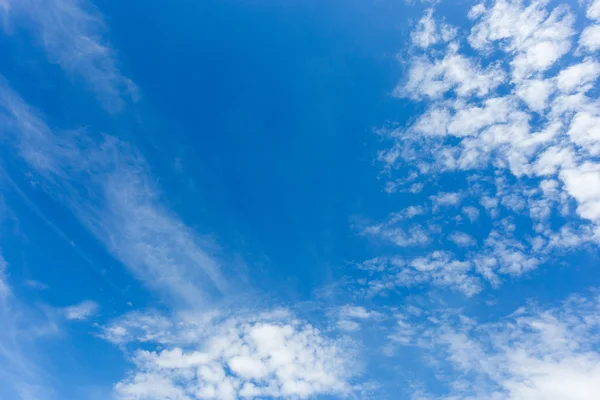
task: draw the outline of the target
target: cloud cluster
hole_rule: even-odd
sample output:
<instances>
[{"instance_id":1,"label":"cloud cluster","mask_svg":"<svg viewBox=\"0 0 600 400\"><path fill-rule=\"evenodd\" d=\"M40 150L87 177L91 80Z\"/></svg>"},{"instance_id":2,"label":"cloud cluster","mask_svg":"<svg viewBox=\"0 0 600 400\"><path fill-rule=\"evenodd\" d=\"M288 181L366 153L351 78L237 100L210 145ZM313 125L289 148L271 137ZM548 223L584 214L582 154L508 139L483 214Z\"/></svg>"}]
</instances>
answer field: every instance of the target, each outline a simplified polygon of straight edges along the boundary
<instances>
[{"instance_id":1,"label":"cloud cluster","mask_svg":"<svg viewBox=\"0 0 600 400\"><path fill-rule=\"evenodd\" d=\"M434 251L424 256L416 257L408 261L398 257L381 257L377 259L381 270L370 270L367 278L363 278L357 286L357 293L369 297L384 295L399 288L422 287L427 284L437 287L448 288L458 291L467 296L472 296L482 291L482 284L480 279L472 274L476 265L470 261L461 261L453 257L451 253L443 251ZM374 260L366 261L367 265Z\"/></svg>"},{"instance_id":2,"label":"cloud cluster","mask_svg":"<svg viewBox=\"0 0 600 400\"><path fill-rule=\"evenodd\" d=\"M459 314L430 315L427 324L411 323L414 318L409 314L403 315L398 326L398 333L389 337L402 345L418 346L438 363L431 363L430 368L438 371L438 378L446 381L447 389L434 395L421 392L417 398L424 399L436 398L453 399L499 399L522 400L545 399L568 400L590 400L596 398L599 389L600 357L598 350L598 333L600 329L600 298L595 294L584 296L573 296L556 308L542 309L532 306L520 308L508 317L492 323L481 323ZM451 375L442 371L441 359L447 361L442 365L450 367Z\"/></svg>"},{"instance_id":3,"label":"cloud cluster","mask_svg":"<svg viewBox=\"0 0 600 400\"><path fill-rule=\"evenodd\" d=\"M228 317L183 315L168 317L155 314L146 315L137 313L125 316L104 328L104 337L120 345L138 346L140 342L159 348L154 350L136 349L132 351L132 360L136 369L114 387L118 398L126 400L147 399L215 399L258 398L309 398L318 395L330 395L345 396L353 390L351 383L354 369L351 347L342 340L332 340L309 324L300 321L283 309L268 313Z\"/></svg>"},{"instance_id":4,"label":"cloud cluster","mask_svg":"<svg viewBox=\"0 0 600 400\"><path fill-rule=\"evenodd\" d=\"M465 183L464 194L440 193L431 197L430 218L408 227L393 214L388 221L373 226L369 232L403 246L421 247L430 253L426 244L449 240L463 249L446 257L448 263L457 260L476 266L455 272L451 281L460 287L463 274L478 275L496 287L501 281L500 275L520 276L544 263L551 254L581 247L600 240L600 103L597 99L595 85L600 74L600 64L592 44L597 22L598 2L589 3L583 28L576 21L575 4L551 6L547 1L494 0L475 5L467 15L473 24L467 32L455 30L455 35L443 35L449 28L445 22L436 20L434 11L428 9L412 35L413 46L408 55L406 77L393 92L396 96L419 102L425 108L408 126L386 129L391 145L380 152L379 159L391 180L385 190L411 192L418 176L422 184L446 175ZM474 224L485 211L491 227L478 248L471 239L464 217ZM442 226L436 215L444 206L461 207L463 211L450 220L448 212L443 224L456 224L455 229L431 230L431 226ZM437 282L428 270L418 272L418 278L410 277L409 282ZM396 178L395 173L407 174L409 178ZM447 275L456 269L448 264Z\"/></svg>"}]
</instances>

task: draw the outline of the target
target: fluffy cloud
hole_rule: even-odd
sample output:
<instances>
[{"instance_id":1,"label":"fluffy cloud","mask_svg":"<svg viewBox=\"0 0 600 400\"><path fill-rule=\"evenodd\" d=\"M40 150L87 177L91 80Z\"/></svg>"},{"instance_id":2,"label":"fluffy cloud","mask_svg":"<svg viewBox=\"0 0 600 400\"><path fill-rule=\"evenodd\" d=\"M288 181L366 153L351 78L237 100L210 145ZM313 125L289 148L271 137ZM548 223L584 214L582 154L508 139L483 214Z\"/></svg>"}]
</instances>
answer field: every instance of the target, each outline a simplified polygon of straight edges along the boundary
<instances>
[{"instance_id":1,"label":"fluffy cloud","mask_svg":"<svg viewBox=\"0 0 600 400\"><path fill-rule=\"evenodd\" d=\"M600 49L600 25L593 25L585 28L580 37L579 44L585 49L594 52Z\"/></svg>"},{"instance_id":2,"label":"fluffy cloud","mask_svg":"<svg viewBox=\"0 0 600 400\"><path fill-rule=\"evenodd\" d=\"M469 43L474 49L486 51L499 42L503 50L514 55L511 62L513 80L519 81L546 70L560 58L568 52L571 47L571 38L575 33L573 27L574 19L566 6L560 6L548 13L545 7L546 1L533 1L527 6L520 1L500 0L492 2L490 9L480 6L471 15L477 22L470 32Z\"/></svg>"},{"instance_id":3,"label":"fluffy cloud","mask_svg":"<svg viewBox=\"0 0 600 400\"><path fill-rule=\"evenodd\" d=\"M503 82L505 76L502 70L495 65L486 68L482 68L469 58L459 54L457 46L452 44L448 46L448 51L443 59L434 61L424 55L413 60L408 71L408 79L405 84L396 88L394 94L400 97L409 97L415 99L438 99L445 93L451 90L461 97L473 95L484 96Z\"/></svg>"},{"instance_id":4,"label":"fluffy cloud","mask_svg":"<svg viewBox=\"0 0 600 400\"><path fill-rule=\"evenodd\" d=\"M436 23L432 17L433 9L429 9L423 17L419 21L415 29L411 35L412 42L416 45L421 47L426 48L433 44L437 43L439 39L438 36Z\"/></svg>"},{"instance_id":5,"label":"fluffy cloud","mask_svg":"<svg viewBox=\"0 0 600 400\"><path fill-rule=\"evenodd\" d=\"M138 349L132 351L132 361L136 368L130 375L115 386L115 393L119 399L227 399L264 397L285 398L308 398L318 395L348 395L353 389L351 382L354 369L351 347L342 340L331 339L309 324L299 321L286 311L278 310L271 313L224 318L213 315L210 321L190 325L190 316L172 319L162 316L162 321L149 326L148 321L157 321L157 315L132 314L114 322L105 329L105 338L134 347L138 339L158 348L154 350ZM139 338L132 334L132 327L146 325L146 332ZM364 317L361 308L347 308L347 312L358 318Z\"/></svg>"},{"instance_id":6,"label":"fluffy cloud","mask_svg":"<svg viewBox=\"0 0 600 400\"><path fill-rule=\"evenodd\" d=\"M469 235L463 232L458 232L458 231L450 234L448 238L457 245L459 246L466 247L471 246L475 244L475 241L472 236Z\"/></svg>"},{"instance_id":7,"label":"fluffy cloud","mask_svg":"<svg viewBox=\"0 0 600 400\"><path fill-rule=\"evenodd\" d=\"M429 238L419 243L424 257L433 252L430 246L443 230L449 232L446 238L466 247L459 256L448 253L447 259L476 266L462 269L465 276L477 280L476 274L496 287L502 280L501 275L514 277L525 275L545 262L554 251L577 248L600 238L600 165L597 158L600 153L600 103L597 99L595 86L600 75L600 63L593 53L591 33L596 27L598 2L589 3L584 26L575 24L575 12L567 5L554 6L545 1L494 0L476 5L469 13L472 24L467 35L457 34L449 43L428 41L428 45L412 46L405 78L395 89L396 96L422 103L425 111L406 126L387 130L391 145L379 153L379 159L395 184L394 191L407 193L402 187L420 183L423 191L427 182L436 182L441 177L455 179L454 194L435 187L439 194L428 197L432 205L419 218L421 230ZM417 237L409 233L415 227L390 216L388 222L377 226L380 237L401 237L400 243L410 243ZM476 248L467 247L471 233L463 220L476 223L480 217L479 206L483 206L492 226L482 239L483 246ZM428 32L438 32L434 11L428 10L417 26L413 40ZM405 282L441 282L429 271L412 269ZM395 170L406 174L406 170L423 178L421 183L394 177ZM444 208L445 220L437 217L441 207L460 204L464 208L452 218L449 206ZM462 287L458 279L443 279L451 286ZM571 51L579 33L581 50L576 52ZM388 279L383 287L395 287Z\"/></svg>"}]
</instances>

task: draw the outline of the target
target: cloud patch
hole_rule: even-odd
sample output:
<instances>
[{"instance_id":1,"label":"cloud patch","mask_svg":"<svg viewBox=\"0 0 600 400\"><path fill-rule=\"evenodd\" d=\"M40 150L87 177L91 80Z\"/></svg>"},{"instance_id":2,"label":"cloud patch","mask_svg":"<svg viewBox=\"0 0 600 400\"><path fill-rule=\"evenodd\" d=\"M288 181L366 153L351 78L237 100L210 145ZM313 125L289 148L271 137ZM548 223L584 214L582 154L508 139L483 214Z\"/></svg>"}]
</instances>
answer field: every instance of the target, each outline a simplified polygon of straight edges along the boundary
<instances>
[{"instance_id":1,"label":"cloud patch","mask_svg":"<svg viewBox=\"0 0 600 400\"><path fill-rule=\"evenodd\" d=\"M91 3L85 0L4 0L0 5L0 10L4 15L5 28L9 31L12 25L23 25L29 29L39 45L43 48L49 61L60 66L68 76L76 81L83 81L87 87L95 93L105 108L111 111L119 111L127 101L138 99L138 90L134 83L120 72L115 51L105 38L106 28L100 14Z\"/></svg>"},{"instance_id":2,"label":"cloud patch","mask_svg":"<svg viewBox=\"0 0 600 400\"><path fill-rule=\"evenodd\" d=\"M162 203L160 191L143 157L130 145L114 137L81 130L64 131L51 129L36 112L19 97L4 80L0 78L0 118L3 124L0 130L4 135L4 143L13 149L26 169L42 182L45 192L67 207L100 242L139 279L175 303L200 305L213 300L222 294L226 286L220 272L220 265L212 253L216 251L215 243L202 237L187 226Z\"/></svg>"},{"instance_id":3,"label":"cloud patch","mask_svg":"<svg viewBox=\"0 0 600 400\"><path fill-rule=\"evenodd\" d=\"M285 310L277 310L273 312L214 319L191 325L184 319L162 317L162 321L140 337L141 341L159 347L155 350L133 349L131 359L135 367L131 374L115 386L115 393L119 399L134 400L141 399L180 398L184 399L291 398L303 399L321 395L345 396L354 391L351 382L355 369L351 347L342 340L331 339L309 324L301 321ZM129 336L128 346L136 346L138 338L129 334L131 326L145 324L133 322L144 317L143 313L124 317L128 324L122 325L122 320L118 320L105 329L108 339L114 338L117 331L120 337ZM172 327L176 327L176 331L169 332Z\"/></svg>"}]
</instances>

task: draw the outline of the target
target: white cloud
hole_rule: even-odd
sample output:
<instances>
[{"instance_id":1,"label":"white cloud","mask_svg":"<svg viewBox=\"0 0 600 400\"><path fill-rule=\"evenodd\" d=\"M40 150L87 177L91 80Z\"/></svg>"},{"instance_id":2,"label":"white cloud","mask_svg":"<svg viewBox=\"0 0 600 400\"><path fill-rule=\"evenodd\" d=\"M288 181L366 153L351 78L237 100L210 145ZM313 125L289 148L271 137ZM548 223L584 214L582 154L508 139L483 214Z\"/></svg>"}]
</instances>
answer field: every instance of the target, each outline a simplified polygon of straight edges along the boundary
<instances>
[{"instance_id":1,"label":"white cloud","mask_svg":"<svg viewBox=\"0 0 600 400\"><path fill-rule=\"evenodd\" d=\"M478 21L472 29L469 38L469 43L477 50L487 50L497 41L507 53L515 53L511 63L513 70L513 78L517 81L527 78L535 74L546 70L570 50L571 44L570 40L574 33L573 27L574 19L566 6L556 7L549 15L545 8L547 2L534 0L526 7L521 1L499 0L494 2L490 9L479 9L473 16L477 15Z\"/></svg>"},{"instance_id":2,"label":"white cloud","mask_svg":"<svg viewBox=\"0 0 600 400\"><path fill-rule=\"evenodd\" d=\"M113 137L103 135L94 141L92 133L82 131L54 132L44 122L5 82L0 80L0 116L5 124L1 128L8 142L37 177L45 182L44 187L47 193L69 208L100 242L138 278L173 301L197 305L222 294L226 285L220 273L220 266L213 255L216 246L209 240L204 239L187 226L160 201L161 194L142 156L131 146Z\"/></svg>"},{"instance_id":3,"label":"white cloud","mask_svg":"<svg viewBox=\"0 0 600 400\"><path fill-rule=\"evenodd\" d=\"M361 330L361 324L368 320L378 319L382 316L378 311L368 310L362 306L355 306L347 304L334 311L334 317L337 318L336 325L339 330L351 332Z\"/></svg>"},{"instance_id":4,"label":"white cloud","mask_svg":"<svg viewBox=\"0 0 600 400\"><path fill-rule=\"evenodd\" d=\"M446 134L451 117L450 110L446 107L439 107L441 108L430 109L423 115L422 115L414 126L415 130L420 133L433 136L441 136Z\"/></svg>"},{"instance_id":5,"label":"white cloud","mask_svg":"<svg viewBox=\"0 0 600 400\"><path fill-rule=\"evenodd\" d=\"M407 219L408 218L412 218L419 215L423 215L425 212L424 208L421 206L409 206L403 212Z\"/></svg>"},{"instance_id":6,"label":"white cloud","mask_svg":"<svg viewBox=\"0 0 600 400\"><path fill-rule=\"evenodd\" d=\"M95 302L89 301L85 301L78 304L67 307L63 309L65 317L69 320L86 320L88 319L97 313L99 307Z\"/></svg>"},{"instance_id":7,"label":"white cloud","mask_svg":"<svg viewBox=\"0 0 600 400\"><path fill-rule=\"evenodd\" d=\"M478 209L476 207L470 206L464 206L462 210L464 214L468 217L471 222L476 222L479 217L480 213Z\"/></svg>"},{"instance_id":8,"label":"white cloud","mask_svg":"<svg viewBox=\"0 0 600 400\"><path fill-rule=\"evenodd\" d=\"M43 400L55 400L54 391L51 386L52 378L46 371L40 355L43 354L38 342L39 338L46 340L57 336L60 330L55 321L48 315L23 303L13 292L7 279L7 270L8 266L2 255L0 255L0 323L2 327L0 331L0 397Z\"/></svg>"},{"instance_id":9,"label":"white cloud","mask_svg":"<svg viewBox=\"0 0 600 400\"><path fill-rule=\"evenodd\" d=\"M46 290L50 287L49 286L42 282L41 282L34 280L29 279L24 281L24 285L32 289L43 291L41 290Z\"/></svg>"},{"instance_id":10,"label":"white cloud","mask_svg":"<svg viewBox=\"0 0 600 400\"><path fill-rule=\"evenodd\" d=\"M343 331L352 332L357 331L361 329L361 325L357 322L352 320L338 320L336 323L337 328Z\"/></svg>"},{"instance_id":11,"label":"white cloud","mask_svg":"<svg viewBox=\"0 0 600 400\"><path fill-rule=\"evenodd\" d=\"M523 100L532 111L542 113L546 108L548 99L553 89L553 82L547 80L535 79L531 79L520 82L516 89L517 96Z\"/></svg>"},{"instance_id":12,"label":"white cloud","mask_svg":"<svg viewBox=\"0 0 600 400\"><path fill-rule=\"evenodd\" d=\"M425 14L419 21L415 29L411 35L412 42L417 46L424 48L426 48L438 42L439 38L438 36L436 23L432 17L433 9L428 9Z\"/></svg>"},{"instance_id":13,"label":"white cloud","mask_svg":"<svg viewBox=\"0 0 600 400\"><path fill-rule=\"evenodd\" d=\"M461 200L461 194L454 192L441 192L436 195L430 197L434 207L438 207L455 206L459 204Z\"/></svg>"},{"instance_id":14,"label":"white cloud","mask_svg":"<svg viewBox=\"0 0 600 400\"><path fill-rule=\"evenodd\" d=\"M394 91L395 96L417 99L429 98L434 99L440 98L443 94L452 91L461 97L474 95L481 96L486 95L504 81L504 75L501 69L494 65L482 69L470 58L458 54L458 49L450 45L445 57L435 63L426 57L419 57L414 59L409 67L407 82L402 86L398 86Z\"/></svg>"},{"instance_id":15,"label":"white cloud","mask_svg":"<svg viewBox=\"0 0 600 400\"><path fill-rule=\"evenodd\" d=\"M4 7L11 23L19 25L22 23L31 29L39 44L45 51L50 62L57 64L71 77L76 80L81 80L95 93L106 108L112 111L120 110L127 98L137 98L137 89L133 82L121 74L118 68L115 52L103 36L106 29L100 15L87 0L34 0L7 0Z\"/></svg>"},{"instance_id":16,"label":"white cloud","mask_svg":"<svg viewBox=\"0 0 600 400\"><path fill-rule=\"evenodd\" d=\"M514 107L511 103L511 99L499 97L488 99L484 101L484 107L465 107L458 110L448 126L448 133L452 135L460 137L465 136L471 136L479 132L482 128L499 123L505 123L508 119L509 113L514 112Z\"/></svg>"},{"instance_id":17,"label":"white cloud","mask_svg":"<svg viewBox=\"0 0 600 400\"><path fill-rule=\"evenodd\" d=\"M600 25L593 25L585 28L580 37L579 42L580 46L592 52L597 51L600 47Z\"/></svg>"},{"instance_id":18,"label":"white cloud","mask_svg":"<svg viewBox=\"0 0 600 400\"><path fill-rule=\"evenodd\" d=\"M369 226L362 231L363 234L383 239L401 247L422 246L430 242L430 229L419 225L414 225L406 229L397 226L397 220L393 216L390 220L378 225Z\"/></svg>"},{"instance_id":19,"label":"white cloud","mask_svg":"<svg viewBox=\"0 0 600 400\"><path fill-rule=\"evenodd\" d=\"M476 243L472 236L469 235L463 232L460 232L456 231L456 232L451 233L448 238L457 245L463 247L467 247L472 246Z\"/></svg>"},{"instance_id":20,"label":"white cloud","mask_svg":"<svg viewBox=\"0 0 600 400\"><path fill-rule=\"evenodd\" d=\"M559 90L568 93L575 91L585 91L590 90L600 74L600 64L593 60L589 59L581 63L569 66L560 72L557 77L557 86Z\"/></svg>"},{"instance_id":21,"label":"white cloud","mask_svg":"<svg viewBox=\"0 0 600 400\"><path fill-rule=\"evenodd\" d=\"M595 221L600 221L600 165L588 163L571 169L563 169L559 176L565 185L566 191L578 201L579 205L577 210L581 217Z\"/></svg>"},{"instance_id":22,"label":"white cloud","mask_svg":"<svg viewBox=\"0 0 600 400\"><path fill-rule=\"evenodd\" d=\"M518 400L548 399L565 400L594 400L600 388L600 382L597 378L600 371L600 354L596 351L598 340L596 333L600 325L598 315L600 304L596 296L581 297L575 295L557 309L540 310L521 308L510 316L495 323L479 324L463 316L455 323L443 317L438 327L430 327L418 334L420 338L429 338L431 344L440 351L436 356L445 357L454 370L454 382L468 378L464 385L451 384L449 393L440 397L465 400L479 398Z\"/></svg>"},{"instance_id":23,"label":"white cloud","mask_svg":"<svg viewBox=\"0 0 600 400\"><path fill-rule=\"evenodd\" d=\"M591 114L587 112L583 111L578 113L571 119L571 124L567 133L573 142L581 148L581 150L595 156L600 155L600 116Z\"/></svg>"},{"instance_id":24,"label":"white cloud","mask_svg":"<svg viewBox=\"0 0 600 400\"><path fill-rule=\"evenodd\" d=\"M595 93L595 85L600 73L600 63L595 56L581 52L575 52L564 58L575 35L593 27L574 24L574 14L569 6L540 1L493 0L473 7L468 17L474 22L467 38L458 34L449 45L439 41L435 48L413 48L407 63L406 80L395 89L395 94L419 101L424 105L424 111L405 127L396 127L388 134L393 144L380 154L393 155L384 160L386 170L392 174L399 165L416 168L422 176L437 177L441 173L484 171L499 175L509 172L511 177L497 193L481 190L473 193L495 221L504 211L516 215L529 214L532 220L532 241L545 251L557 246L556 240L563 238L570 243L576 243L560 233L564 226L551 229L547 221L554 215L566 218L578 234L587 237L590 229L600 232L598 202L593 187L579 190L579 184L595 184L600 152L600 104ZM530 256L531 247L523 245L503 247L501 258L491 257L480 270L490 271L496 268L504 273L519 275L537 266ZM538 183L548 179L561 183L551 191L539 191ZM486 185L484 175L474 175L469 185ZM463 76L477 77L463 87ZM467 40L474 53L461 49ZM436 198L432 196L433 212L439 210ZM466 215L474 222L475 211ZM588 17L594 18L595 11L588 11ZM507 62L497 63L499 57ZM497 265L492 269L492 258ZM576 207L569 205L574 199Z\"/></svg>"},{"instance_id":25,"label":"white cloud","mask_svg":"<svg viewBox=\"0 0 600 400\"><path fill-rule=\"evenodd\" d=\"M479 293L482 288L479 279L473 274L474 266L470 261L461 261L453 258L452 254L448 252L435 251L425 256L412 258L408 263L398 258L388 260L387 266L384 270L370 271L372 275L364 281L364 287L359 289L358 292L370 297L395 291L400 288L411 287L418 287L428 284L442 288L447 288L460 292L469 297Z\"/></svg>"},{"instance_id":26,"label":"white cloud","mask_svg":"<svg viewBox=\"0 0 600 400\"><path fill-rule=\"evenodd\" d=\"M354 318L359 319L369 319L374 314L361 306L355 306L347 305L342 307L339 312L342 317Z\"/></svg>"},{"instance_id":27,"label":"white cloud","mask_svg":"<svg viewBox=\"0 0 600 400\"><path fill-rule=\"evenodd\" d=\"M6 271L7 264L3 257L1 255L0 258L0 301L4 301L4 299L8 297L11 293L10 287L9 286L7 282Z\"/></svg>"},{"instance_id":28,"label":"white cloud","mask_svg":"<svg viewBox=\"0 0 600 400\"><path fill-rule=\"evenodd\" d=\"M186 399L228 399L266 397L289 398L311 398L318 395L347 396L354 390L350 381L355 372L352 350L345 341L328 338L317 329L306 323L299 321L286 311L279 310L275 312L213 320L199 329L187 323L187 318L174 320L162 317L178 330L175 337L171 331L161 332L163 327L155 326L151 335L154 339L148 342L148 335L144 334L141 339L147 345L157 346L156 350L139 349L134 351L132 359L136 369L114 387L118 398L126 400L175 398ZM121 322L117 319L108 330L114 331ZM125 332L132 325L145 325L144 321L122 327ZM135 314L125 318L134 321L143 314ZM131 345L135 345L136 337L131 335Z\"/></svg>"},{"instance_id":29,"label":"white cloud","mask_svg":"<svg viewBox=\"0 0 600 400\"><path fill-rule=\"evenodd\" d=\"M484 4L480 3L472 7L468 14L468 18L470 19L474 19L478 18L486 12L486 8Z\"/></svg>"},{"instance_id":30,"label":"white cloud","mask_svg":"<svg viewBox=\"0 0 600 400\"><path fill-rule=\"evenodd\" d=\"M204 312L200 314L192 313L180 313L170 317L155 311L148 311L144 312L132 312L124 315L112 321L102 329L101 337L110 342L119 345L125 345L132 342L147 343L158 343L166 345L176 345L187 346L200 342L202 337L206 336L210 326L216 325L220 314L216 312Z\"/></svg>"},{"instance_id":31,"label":"white cloud","mask_svg":"<svg viewBox=\"0 0 600 400\"><path fill-rule=\"evenodd\" d=\"M598 0L593 0L590 4L585 15L589 18L598 21L600 20L600 1Z\"/></svg>"},{"instance_id":32,"label":"white cloud","mask_svg":"<svg viewBox=\"0 0 600 400\"><path fill-rule=\"evenodd\" d=\"M491 259L492 260L490 265L494 265L501 273L514 276L518 276L536 268L542 261L540 255L536 255L530 254L529 250L526 245L514 239L507 237L507 235L496 231L492 231L485 241L485 246L483 253L487 259L489 264Z\"/></svg>"}]
</instances>

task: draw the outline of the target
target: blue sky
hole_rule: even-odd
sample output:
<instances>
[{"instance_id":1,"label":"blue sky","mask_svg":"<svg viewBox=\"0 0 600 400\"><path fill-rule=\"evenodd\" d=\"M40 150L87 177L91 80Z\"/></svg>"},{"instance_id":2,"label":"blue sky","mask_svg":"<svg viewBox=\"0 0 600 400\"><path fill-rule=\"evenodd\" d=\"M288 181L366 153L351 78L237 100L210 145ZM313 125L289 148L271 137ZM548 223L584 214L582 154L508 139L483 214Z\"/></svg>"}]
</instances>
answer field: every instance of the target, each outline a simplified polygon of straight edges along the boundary
<instances>
[{"instance_id":1,"label":"blue sky","mask_svg":"<svg viewBox=\"0 0 600 400\"><path fill-rule=\"evenodd\" d=\"M600 0L576 2L496 0L482 1L218 1L0 0L0 399L82 399L147 400L246 399L429 399L594 400L600 391L600 261L600 104L596 85L600 74Z\"/></svg>"}]
</instances>

